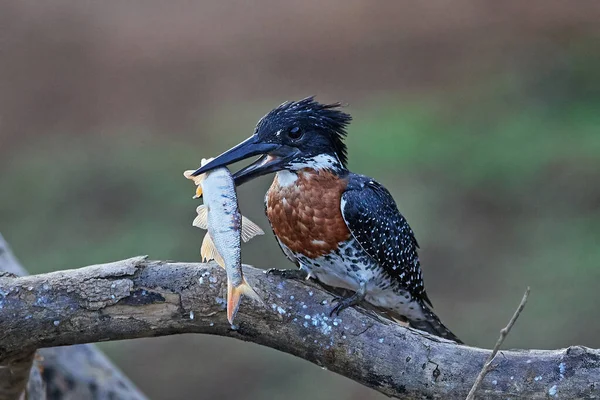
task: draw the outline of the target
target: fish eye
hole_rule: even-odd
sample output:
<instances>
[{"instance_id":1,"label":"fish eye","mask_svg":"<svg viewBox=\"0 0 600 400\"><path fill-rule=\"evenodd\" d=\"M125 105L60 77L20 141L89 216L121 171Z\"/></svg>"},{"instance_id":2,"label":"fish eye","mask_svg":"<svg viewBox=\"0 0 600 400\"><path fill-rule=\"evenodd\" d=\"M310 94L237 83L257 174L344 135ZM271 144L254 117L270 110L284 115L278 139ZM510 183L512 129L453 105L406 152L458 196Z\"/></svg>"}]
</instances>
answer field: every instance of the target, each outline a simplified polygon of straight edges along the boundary
<instances>
[{"instance_id":1,"label":"fish eye","mask_svg":"<svg viewBox=\"0 0 600 400\"><path fill-rule=\"evenodd\" d=\"M301 138L303 134L302 130L298 127L292 127L288 132L288 137L293 140L297 140Z\"/></svg>"}]
</instances>

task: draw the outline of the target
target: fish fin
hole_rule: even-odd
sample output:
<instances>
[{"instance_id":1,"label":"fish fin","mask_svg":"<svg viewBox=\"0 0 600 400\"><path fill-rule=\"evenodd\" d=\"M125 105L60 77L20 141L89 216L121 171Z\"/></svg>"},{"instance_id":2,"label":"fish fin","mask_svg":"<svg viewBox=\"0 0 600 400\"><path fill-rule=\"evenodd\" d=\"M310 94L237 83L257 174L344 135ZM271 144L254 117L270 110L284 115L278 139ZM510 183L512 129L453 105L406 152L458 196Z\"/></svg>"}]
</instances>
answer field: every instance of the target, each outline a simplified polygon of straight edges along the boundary
<instances>
[{"instance_id":1,"label":"fish fin","mask_svg":"<svg viewBox=\"0 0 600 400\"><path fill-rule=\"evenodd\" d=\"M202 188L201 184L204 179L206 178L206 174L202 174L198 176L193 176L192 174L196 171L192 170L187 170L182 174L188 179L193 180L193 181L196 185L197 186L195 196L194 194L193 198L198 198L202 197Z\"/></svg>"},{"instance_id":2,"label":"fish fin","mask_svg":"<svg viewBox=\"0 0 600 400\"><path fill-rule=\"evenodd\" d=\"M256 292L247 282L244 278L242 282L238 287L234 287L228 279L227 307L227 317L230 324L232 324L239 307L242 295L249 297L258 302L264 305L264 302L260 296Z\"/></svg>"},{"instance_id":3,"label":"fish fin","mask_svg":"<svg viewBox=\"0 0 600 400\"><path fill-rule=\"evenodd\" d=\"M196 210L198 215L197 216L194 220L192 224L194 226L203 229L208 229L208 207L205 205L199 205Z\"/></svg>"},{"instance_id":4,"label":"fish fin","mask_svg":"<svg viewBox=\"0 0 600 400\"><path fill-rule=\"evenodd\" d=\"M194 171L196 170L187 170L183 172L184 177L188 179L193 180L197 185L205 179L207 175L207 173L202 174L197 176L193 176ZM215 159L213 158L207 158L209 159L202 158L201 163L201 167L205 165L209 162Z\"/></svg>"},{"instance_id":5,"label":"fish fin","mask_svg":"<svg viewBox=\"0 0 600 400\"><path fill-rule=\"evenodd\" d=\"M201 182L206 178L206 174L202 174L198 176L193 176L192 174L196 171L192 170L185 170L183 174L185 178L192 180L196 185L200 185Z\"/></svg>"},{"instance_id":6,"label":"fish fin","mask_svg":"<svg viewBox=\"0 0 600 400\"><path fill-rule=\"evenodd\" d=\"M242 222L241 226L242 228L241 237L243 242L247 242L254 237L258 235L263 235L264 231L256 224L247 218L242 215Z\"/></svg>"},{"instance_id":7,"label":"fish fin","mask_svg":"<svg viewBox=\"0 0 600 400\"><path fill-rule=\"evenodd\" d=\"M201 248L201 255L204 263L211 260L215 260L222 268L225 268L225 264L223 259L215 247L209 232L208 231L203 240Z\"/></svg>"}]
</instances>

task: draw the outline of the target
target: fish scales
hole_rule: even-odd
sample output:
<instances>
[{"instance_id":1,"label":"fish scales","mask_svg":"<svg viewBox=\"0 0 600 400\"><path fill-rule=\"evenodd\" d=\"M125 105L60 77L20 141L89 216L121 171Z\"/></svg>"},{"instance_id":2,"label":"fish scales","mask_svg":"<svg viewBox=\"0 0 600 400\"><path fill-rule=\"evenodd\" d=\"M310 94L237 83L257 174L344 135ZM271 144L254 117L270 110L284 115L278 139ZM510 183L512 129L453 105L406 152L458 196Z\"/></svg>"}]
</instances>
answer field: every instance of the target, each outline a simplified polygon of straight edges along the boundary
<instances>
[{"instance_id":1,"label":"fish scales","mask_svg":"<svg viewBox=\"0 0 600 400\"><path fill-rule=\"evenodd\" d=\"M203 193L204 203L208 208L208 230L217 251L221 256L226 266L234 266L241 265L241 229L242 219L238 204L234 184L229 170L222 168L210 173L201 183ZM226 268L229 282L235 287L241 285L243 278L241 268Z\"/></svg>"}]
</instances>

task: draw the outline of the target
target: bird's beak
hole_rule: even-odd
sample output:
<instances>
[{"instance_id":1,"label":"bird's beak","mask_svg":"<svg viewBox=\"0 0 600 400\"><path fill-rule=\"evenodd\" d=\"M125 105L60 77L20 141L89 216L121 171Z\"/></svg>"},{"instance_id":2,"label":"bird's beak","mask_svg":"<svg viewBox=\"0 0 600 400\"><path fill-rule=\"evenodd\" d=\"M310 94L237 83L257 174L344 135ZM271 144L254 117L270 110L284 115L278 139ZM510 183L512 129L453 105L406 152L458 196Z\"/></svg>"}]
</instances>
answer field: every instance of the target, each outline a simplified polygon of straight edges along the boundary
<instances>
[{"instance_id":1,"label":"bird's beak","mask_svg":"<svg viewBox=\"0 0 600 400\"><path fill-rule=\"evenodd\" d=\"M297 149L291 147L278 144L261 142L255 135L218 156L213 160L195 171L192 175L196 176L217 168L226 166L232 163L257 155L263 155L258 160L234 174L233 175L236 185L240 185L250 180L263 175L284 169L286 163L297 154Z\"/></svg>"}]
</instances>

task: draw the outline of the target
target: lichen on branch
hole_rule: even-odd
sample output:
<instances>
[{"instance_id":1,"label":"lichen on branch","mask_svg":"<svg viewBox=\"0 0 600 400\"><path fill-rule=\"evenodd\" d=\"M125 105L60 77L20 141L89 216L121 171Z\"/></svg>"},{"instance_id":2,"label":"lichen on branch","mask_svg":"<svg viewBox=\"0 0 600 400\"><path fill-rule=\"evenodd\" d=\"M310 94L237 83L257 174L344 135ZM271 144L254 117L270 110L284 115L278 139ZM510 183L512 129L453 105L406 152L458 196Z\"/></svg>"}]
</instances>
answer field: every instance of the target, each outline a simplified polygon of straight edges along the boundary
<instances>
[{"instance_id":1,"label":"lichen on branch","mask_svg":"<svg viewBox=\"0 0 600 400\"><path fill-rule=\"evenodd\" d=\"M388 395L403 398L464 399L491 351L456 344L397 324L380 320L356 309L347 309L336 318L329 318L332 296L312 282L283 279L245 265L244 275L266 302L266 307L250 301L243 301L233 329L225 317L226 275L216 264L180 263L148 260L142 256L112 263L27 277L0 276L1 305L0 360L44 347L185 333L202 333L231 337L264 345L305 359ZM600 374L600 351L579 347L552 351L538 350L502 351L477 391L480 397L489 399L512 398L546 398L555 394L572 398L584 398L599 394L597 384Z\"/></svg>"}]
</instances>

